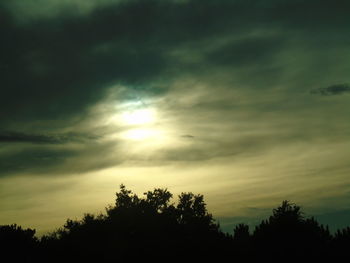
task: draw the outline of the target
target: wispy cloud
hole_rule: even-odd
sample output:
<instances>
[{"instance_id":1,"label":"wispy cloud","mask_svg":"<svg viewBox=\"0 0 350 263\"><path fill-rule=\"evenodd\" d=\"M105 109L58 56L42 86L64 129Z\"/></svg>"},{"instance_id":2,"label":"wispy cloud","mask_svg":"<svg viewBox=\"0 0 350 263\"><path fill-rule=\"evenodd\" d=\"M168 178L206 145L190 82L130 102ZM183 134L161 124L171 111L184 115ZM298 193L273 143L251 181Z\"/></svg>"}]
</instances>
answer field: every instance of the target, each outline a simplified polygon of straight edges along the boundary
<instances>
[{"instance_id":1,"label":"wispy cloud","mask_svg":"<svg viewBox=\"0 0 350 263\"><path fill-rule=\"evenodd\" d=\"M329 96L345 94L350 92L350 84L346 83L342 83L344 84L337 84L329 86L330 87L316 89L311 91L312 94L318 94L324 96Z\"/></svg>"},{"instance_id":2,"label":"wispy cloud","mask_svg":"<svg viewBox=\"0 0 350 263\"><path fill-rule=\"evenodd\" d=\"M195 136L188 134L184 134L186 135L181 135L182 138L192 139L196 137Z\"/></svg>"}]
</instances>

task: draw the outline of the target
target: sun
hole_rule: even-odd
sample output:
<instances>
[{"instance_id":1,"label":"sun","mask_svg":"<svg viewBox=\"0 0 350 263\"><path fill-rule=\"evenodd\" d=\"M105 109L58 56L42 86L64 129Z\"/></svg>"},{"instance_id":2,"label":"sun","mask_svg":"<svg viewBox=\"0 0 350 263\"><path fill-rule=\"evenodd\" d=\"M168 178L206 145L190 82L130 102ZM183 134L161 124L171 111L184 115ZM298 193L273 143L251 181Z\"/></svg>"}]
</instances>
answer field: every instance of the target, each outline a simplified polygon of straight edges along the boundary
<instances>
[{"instance_id":1,"label":"sun","mask_svg":"<svg viewBox=\"0 0 350 263\"><path fill-rule=\"evenodd\" d=\"M160 132L156 130L150 129L131 129L133 130L129 130L124 134L124 138L134 140L138 140L136 141L142 140L154 138L159 138L160 136Z\"/></svg>"},{"instance_id":2,"label":"sun","mask_svg":"<svg viewBox=\"0 0 350 263\"><path fill-rule=\"evenodd\" d=\"M121 114L121 118L122 122L125 126L127 128L125 132L122 133L122 137L129 140L146 141L160 136L161 132L155 127L156 123L156 112L154 108L149 107L145 108L138 107L136 108L129 108L128 110L124 110Z\"/></svg>"},{"instance_id":3,"label":"sun","mask_svg":"<svg viewBox=\"0 0 350 263\"><path fill-rule=\"evenodd\" d=\"M149 124L154 122L155 118L155 113L153 110L149 109L137 109L135 110L129 111L122 114L122 118L125 123L129 125L136 125Z\"/></svg>"}]
</instances>

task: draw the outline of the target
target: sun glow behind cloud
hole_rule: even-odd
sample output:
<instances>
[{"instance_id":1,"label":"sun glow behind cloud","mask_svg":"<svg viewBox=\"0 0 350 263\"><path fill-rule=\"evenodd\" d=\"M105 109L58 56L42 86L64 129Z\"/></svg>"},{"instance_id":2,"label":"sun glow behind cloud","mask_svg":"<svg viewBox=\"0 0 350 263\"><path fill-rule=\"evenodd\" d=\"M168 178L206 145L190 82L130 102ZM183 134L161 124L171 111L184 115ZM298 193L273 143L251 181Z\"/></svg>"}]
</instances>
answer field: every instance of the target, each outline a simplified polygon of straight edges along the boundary
<instances>
[{"instance_id":1,"label":"sun glow behind cloud","mask_svg":"<svg viewBox=\"0 0 350 263\"><path fill-rule=\"evenodd\" d=\"M135 110L127 111L122 114L122 119L126 124L131 125L136 125L149 124L155 121L155 111L151 109L137 109Z\"/></svg>"},{"instance_id":2,"label":"sun glow behind cloud","mask_svg":"<svg viewBox=\"0 0 350 263\"><path fill-rule=\"evenodd\" d=\"M139 143L150 143L159 145L159 142L165 143L165 136L167 128L165 123L161 128L159 124L161 118L161 114L157 111L156 105L150 105L147 103L140 101L131 101L123 103L116 108L114 113L109 113L110 117L108 117L108 126L113 127L113 126L121 128L122 131L118 131L112 135L112 138L116 138L121 139L124 141L136 141Z\"/></svg>"},{"instance_id":3,"label":"sun glow behind cloud","mask_svg":"<svg viewBox=\"0 0 350 263\"><path fill-rule=\"evenodd\" d=\"M132 130L128 130L124 135L123 138L128 139L137 140L152 139L150 138L155 139L160 138L162 134L161 133L159 130L151 129L130 129Z\"/></svg>"}]
</instances>

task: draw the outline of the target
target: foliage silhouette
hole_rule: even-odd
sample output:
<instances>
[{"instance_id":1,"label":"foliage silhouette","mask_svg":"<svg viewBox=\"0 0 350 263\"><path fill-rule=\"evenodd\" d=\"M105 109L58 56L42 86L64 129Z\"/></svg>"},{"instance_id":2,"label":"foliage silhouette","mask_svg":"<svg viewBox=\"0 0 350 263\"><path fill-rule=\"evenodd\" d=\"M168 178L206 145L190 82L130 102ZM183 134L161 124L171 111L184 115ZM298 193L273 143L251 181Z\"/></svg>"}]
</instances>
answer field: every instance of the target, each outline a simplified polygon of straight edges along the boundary
<instances>
[{"instance_id":1,"label":"foliage silhouette","mask_svg":"<svg viewBox=\"0 0 350 263\"><path fill-rule=\"evenodd\" d=\"M306 219L301 212L300 207L287 201L283 201L279 208L273 209L273 213L268 220L263 220L255 229L253 235L254 248L256 252L256 255L262 255L267 259L272 260L276 258L282 258L286 255L288 255L288 260L293 261L300 260L300 258L309 259L324 258L327 246L331 237L328 229L318 223L314 218Z\"/></svg>"},{"instance_id":2,"label":"foliage silhouette","mask_svg":"<svg viewBox=\"0 0 350 263\"><path fill-rule=\"evenodd\" d=\"M35 236L35 230L29 229L22 229L22 227L15 224L10 225L6 225L0 226L0 243L1 259L12 259L8 262L31 262L31 261L37 252L38 246L38 240ZM3 261L0 259L1 263Z\"/></svg>"},{"instance_id":3,"label":"foliage silhouette","mask_svg":"<svg viewBox=\"0 0 350 263\"><path fill-rule=\"evenodd\" d=\"M272 210L272 214L268 219L264 220L251 232L248 225L242 223L237 225L233 230L233 235L223 233L211 214L207 211L203 195L196 195L192 193L180 193L177 204L172 202L173 195L166 189L156 189L146 192L142 198L122 185L116 195L115 205L106 208L106 213L97 215L85 214L81 220L74 220L68 219L62 228L44 236L40 240L35 237L35 230L22 228L16 225L10 225L0 226L0 235L1 255L2 259L10 258L10 262L115 262L127 260L132 261L139 259L157 261L198 261L202 260L256 262L268 260L272 262L294 262L304 260L316 261L321 260L338 260L350 257L347 251L350 244L350 227L337 231L334 235L330 234L329 228L318 223L314 217L306 218L300 207L288 201L283 201L281 205Z\"/></svg>"},{"instance_id":4,"label":"foliage silhouette","mask_svg":"<svg viewBox=\"0 0 350 263\"><path fill-rule=\"evenodd\" d=\"M97 215L85 214L82 220L67 220L66 224L60 229L42 239L46 252L50 254L54 252L60 257L58 262L66 262L71 259L88 261L95 260L101 262L109 262L117 259L122 260L126 259L167 257L172 249L172 258L180 258L186 256L200 257L209 256L217 246L219 240L227 237L219 229L212 216L207 211L203 196L190 193L182 193L179 197L178 205L170 202L173 195L166 189L156 189L146 192L142 198L136 195L121 184L120 191L116 193L116 199L115 206L106 207L106 215ZM106 253L106 251L114 251L118 254L112 253ZM190 250L193 255L188 255Z\"/></svg>"}]
</instances>

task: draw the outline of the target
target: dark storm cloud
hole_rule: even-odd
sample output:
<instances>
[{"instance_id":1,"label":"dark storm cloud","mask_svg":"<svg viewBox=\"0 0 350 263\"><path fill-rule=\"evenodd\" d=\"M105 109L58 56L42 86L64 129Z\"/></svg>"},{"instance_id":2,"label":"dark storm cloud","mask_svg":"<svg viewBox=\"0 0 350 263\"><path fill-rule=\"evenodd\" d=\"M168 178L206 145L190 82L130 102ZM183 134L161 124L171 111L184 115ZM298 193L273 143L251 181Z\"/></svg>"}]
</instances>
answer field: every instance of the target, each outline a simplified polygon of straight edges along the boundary
<instances>
[{"instance_id":1,"label":"dark storm cloud","mask_svg":"<svg viewBox=\"0 0 350 263\"><path fill-rule=\"evenodd\" d=\"M41 143L31 147L14 147L10 148L10 151L0 153L0 178L16 174L26 173L49 176L51 174L67 175L86 172L93 171L117 165L125 161L125 156L117 156L112 154L113 148L116 147L117 142L100 143L92 141L91 143L80 144L73 146L45 144ZM2 143L2 147L4 147L6 143Z\"/></svg>"},{"instance_id":2,"label":"dark storm cloud","mask_svg":"<svg viewBox=\"0 0 350 263\"><path fill-rule=\"evenodd\" d=\"M325 30L329 27L336 25L341 29L346 27L345 7L349 5L347 1L340 1L333 5L330 1L250 1L187 1L181 4L174 1L151 1L125 1L112 5L97 7L87 15L76 14L73 10L64 9L52 16L33 18L24 23L17 23L15 17L16 5L2 3L0 29L2 33L1 50L1 84L0 116L2 121L20 121L34 119L60 119L83 114L85 109L104 97L107 87L116 83L123 83L141 90L150 86L154 81L175 78L181 71L181 62L175 57L168 57L168 53L175 48L193 47L208 39L214 44L222 38L244 35L255 30L282 30L299 34L304 30L313 29L314 37L320 33L316 29ZM240 65L265 60L277 49L282 47L286 38L257 36L227 44L208 53L209 63L230 64ZM152 87L147 89L152 95Z\"/></svg>"},{"instance_id":3,"label":"dark storm cloud","mask_svg":"<svg viewBox=\"0 0 350 263\"><path fill-rule=\"evenodd\" d=\"M46 173L48 175L52 172L52 168L59 168L60 164L62 166L65 161L69 158L73 157L76 153L76 151L65 149L59 149L37 148L33 148L29 149L23 149L17 152L12 153L0 156L0 177L13 174L13 173L24 172Z\"/></svg>"},{"instance_id":4,"label":"dark storm cloud","mask_svg":"<svg viewBox=\"0 0 350 263\"><path fill-rule=\"evenodd\" d=\"M69 17L52 20L38 21L19 27L15 26L9 15L3 17L1 25L4 39L1 43L2 73L1 119L22 118L62 118L77 114L103 97L107 87L117 82L140 83L160 73L161 69L164 64L161 53L157 52L157 48L147 45L142 38L146 33L142 28L138 29L133 21L128 21L128 10L123 11L115 8L111 10L101 10L88 17ZM136 6L136 11L141 12ZM141 25L139 21L135 23Z\"/></svg>"},{"instance_id":5,"label":"dark storm cloud","mask_svg":"<svg viewBox=\"0 0 350 263\"><path fill-rule=\"evenodd\" d=\"M23 143L46 144L62 144L70 142L82 142L88 140L95 140L99 138L99 136L90 135L82 134L69 133L65 134L29 134L9 131L5 132L0 132L0 143Z\"/></svg>"},{"instance_id":6,"label":"dark storm cloud","mask_svg":"<svg viewBox=\"0 0 350 263\"><path fill-rule=\"evenodd\" d=\"M311 94L317 94L325 96L339 95L343 94L348 93L350 92L350 84L345 83L343 84L336 84L325 88L321 88L314 90L311 91Z\"/></svg>"}]
</instances>

